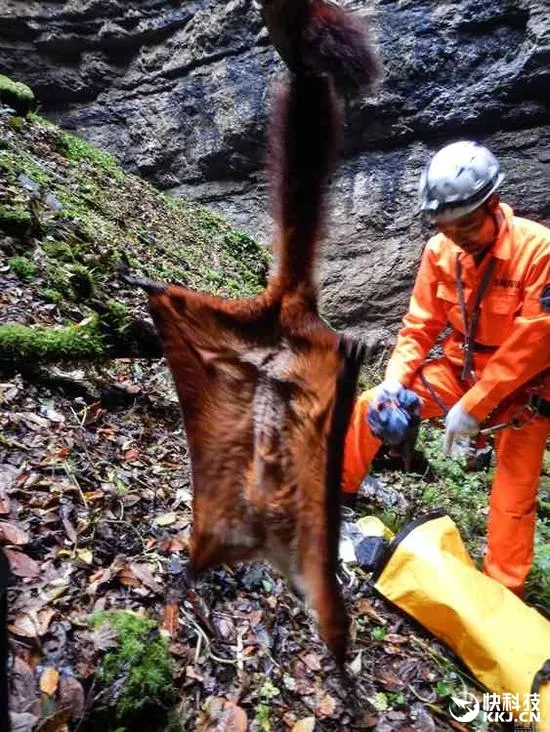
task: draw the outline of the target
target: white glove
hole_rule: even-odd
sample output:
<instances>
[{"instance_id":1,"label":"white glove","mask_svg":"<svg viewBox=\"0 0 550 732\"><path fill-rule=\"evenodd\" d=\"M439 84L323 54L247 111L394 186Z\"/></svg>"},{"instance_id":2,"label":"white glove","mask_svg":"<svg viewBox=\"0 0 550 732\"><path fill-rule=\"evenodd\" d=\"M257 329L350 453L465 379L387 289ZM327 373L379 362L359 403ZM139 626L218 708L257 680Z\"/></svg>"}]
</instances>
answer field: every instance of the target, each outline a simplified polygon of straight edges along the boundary
<instances>
[{"instance_id":1,"label":"white glove","mask_svg":"<svg viewBox=\"0 0 550 732\"><path fill-rule=\"evenodd\" d=\"M450 410L447 415L445 420L444 453L449 456L452 451L453 443L462 436L467 435L476 435L480 429L480 425L479 421L465 411L458 401Z\"/></svg>"},{"instance_id":2,"label":"white glove","mask_svg":"<svg viewBox=\"0 0 550 732\"><path fill-rule=\"evenodd\" d=\"M395 396L399 391L402 387L402 384L396 380L386 379L375 387L373 395L373 401L377 401L385 394L391 396Z\"/></svg>"}]
</instances>

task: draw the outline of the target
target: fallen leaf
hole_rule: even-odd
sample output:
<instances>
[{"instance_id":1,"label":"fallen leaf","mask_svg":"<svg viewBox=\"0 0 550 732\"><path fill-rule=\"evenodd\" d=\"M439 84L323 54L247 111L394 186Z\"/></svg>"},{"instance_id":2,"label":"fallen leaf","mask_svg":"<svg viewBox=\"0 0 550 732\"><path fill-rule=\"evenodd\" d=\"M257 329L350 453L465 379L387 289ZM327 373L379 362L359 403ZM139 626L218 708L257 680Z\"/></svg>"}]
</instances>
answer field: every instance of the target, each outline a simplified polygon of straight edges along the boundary
<instances>
[{"instance_id":1,"label":"fallen leaf","mask_svg":"<svg viewBox=\"0 0 550 732\"><path fill-rule=\"evenodd\" d=\"M72 544L76 545L78 541L78 537L75 529L70 521L69 516L73 507L67 504L63 504L60 509L61 520L66 533L68 537Z\"/></svg>"},{"instance_id":2,"label":"fallen leaf","mask_svg":"<svg viewBox=\"0 0 550 732\"><path fill-rule=\"evenodd\" d=\"M38 629L40 637L44 635L48 632L51 622L57 611L53 608L44 608L38 612L38 618L39 624Z\"/></svg>"},{"instance_id":3,"label":"fallen leaf","mask_svg":"<svg viewBox=\"0 0 550 732\"><path fill-rule=\"evenodd\" d=\"M223 724L220 728L220 732L246 732L248 728L248 719L245 710L232 702L226 702L224 706L223 719Z\"/></svg>"},{"instance_id":4,"label":"fallen leaf","mask_svg":"<svg viewBox=\"0 0 550 732\"><path fill-rule=\"evenodd\" d=\"M301 657L303 661L310 670L315 671L320 671L322 667L320 656L316 653L310 652Z\"/></svg>"},{"instance_id":5,"label":"fallen leaf","mask_svg":"<svg viewBox=\"0 0 550 732\"><path fill-rule=\"evenodd\" d=\"M20 470L14 466L13 466L8 463L0 464L0 491L4 492L12 487L16 480L20 472Z\"/></svg>"},{"instance_id":6,"label":"fallen leaf","mask_svg":"<svg viewBox=\"0 0 550 732\"><path fill-rule=\"evenodd\" d=\"M392 633L388 633L383 640L387 643L397 645L401 644L405 644L409 642L409 638L405 636Z\"/></svg>"},{"instance_id":7,"label":"fallen leaf","mask_svg":"<svg viewBox=\"0 0 550 732\"><path fill-rule=\"evenodd\" d=\"M380 625L385 625L388 621L380 615L371 604L368 600L362 598L357 605L357 609L360 615L366 615L370 617L376 621Z\"/></svg>"},{"instance_id":8,"label":"fallen leaf","mask_svg":"<svg viewBox=\"0 0 550 732\"><path fill-rule=\"evenodd\" d=\"M151 567L152 566L145 563L131 563L130 568L139 581L146 587L157 594L163 593L163 587L154 579Z\"/></svg>"},{"instance_id":9,"label":"fallen leaf","mask_svg":"<svg viewBox=\"0 0 550 732\"><path fill-rule=\"evenodd\" d=\"M59 673L54 667L46 667L44 670L40 678L39 688L45 694L51 697L54 695L57 689L59 678Z\"/></svg>"},{"instance_id":10,"label":"fallen leaf","mask_svg":"<svg viewBox=\"0 0 550 732\"><path fill-rule=\"evenodd\" d=\"M162 540L159 545L159 551L166 554L173 553L177 553L182 551L188 547L188 541L184 540L174 537L168 537Z\"/></svg>"},{"instance_id":11,"label":"fallen leaf","mask_svg":"<svg viewBox=\"0 0 550 732\"><path fill-rule=\"evenodd\" d=\"M68 724L70 716L70 709L64 709L56 712L49 717L41 721L37 727L36 732L69 732Z\"/></svg>"},{"instance_id":12,"label":"fallen leaf","mask_svg":"<svg viewBox=\"0 0 550 732\"><path fill-rule=\"evenodd\" d=\"M12 573L17 576L23 578L36 579L40 574L40 567L37 562L22 552L9 549L4 550L9 562Z\"/></svg>"},{"instance_id":13,"label":"fallen leaf","mask_svg":"<svg viewBox=\"0 0 550 732\"><path fill-rule=\"evenodd\" d=\"M253 628L261 622L263 618L263 614L264 614L262 610L256 610L251 613L249 617L249 621L252 628Z\"/></svg>"},{"instance_id":14,"label":"fallen leaf","mask_svg":"<svg viewBox=\"0 0 550 732\"><path fill-rule=\"evenodd\" d=\"M232 639L235 635L235 627L233 619L225 615L224 615L214 617L213 622L218 637L225 641Z\"/></svg>"},{"instance_id":15,"label":"fallen leaf","mask_svg":"<svg viewBox=\"0 0 550 732\"><path fill-rule=\"evenodd\" d=\"M191 588L187 591L186 599L189 601L196 616L209 631L213 636L215 633L215 629L210 618L210 611L208 606L204 600L200 597L196 591Z\"/></svg>"},{"instance_id":16,"label":"fallen leaf","mask_svg":"<svg viewBox=\"0 0 550 732\"><path fill-rule=\"evenodd\" d=\"M0 486L0 515L9 515L10 511L10 501L9 497L5 494L5 490Z\"/></svg>"},{"instance_id":17,"label":"fallen leaf","mask_svg":"<svg viewBox=\"0 0 550 732\"><path fill-rule=\"evenodd\" d=\"M170 638L174 638L177 636L179 627L179 606L177 602L171 602L164 605L161 615L159 626L162 631L165 631Z\"/></svg>"},{"instance_id":18,"label":"fallen leaf","mask_svg":"<svg viewBox=\"0 0 550 732\"><path fill-rule=\"evenodd\" d=\"M216 697L209 697L204 704L203 709L199 715L196 726L197 732L245 732L248 728L248 720L245 711L234 703L222 698Z\"/></svg>"},{"instance_id":19,"label":"fallen leaf","mask_svg":"<svg viewBox=\"0 0 550 732\"><path fill-rule=\"evenodd\" d=\"M124 453L123 457L125 462L131 462L136 460L140 456L140 452L139 448L135 447L132 447Z\"/></svg>"},{"instance_id":20,"label":"fallen leaf","mask_svg":"<svg viewBox=\"0 0 550 732\"><path fill-rule=\"evenodd\" d=\"M61 414L52 409L48 409L50 410L47 410L46 415L47 419L51 422L58 423L64 423L65 421L65 417Z\"/></svg>"},{"instance_id":21,"label":"fallen leaf","mask_svg":"<svg viewBox=\"0 0 550 732\"><path fill-rule=\"evenodd\" d=\"M21 713L10 711L11 732L32 732L39 718L29 713Z\"/></svg>"},{"instance_id":22,"label":"fallen leaf","mask_svg":"<svg viewBox=\"0 0 550 732\"><path fill-rule=\"evenodd\" d=\"M198 672L197 672L193 666L187 666L186 669L186 678L192 679L201 682L205 681L204 680L204 676Z\"/></svg>"},{"instance_id":23,"label":"fallen leaf","mask_svg":"<svg viewBox=\"0 0 550 732\"><path fill-rule=\"evenodd\" d=\"M39 638L39 621L36 613L32 612L18 615L8 627L11 633L20 636L30 638Z\"/></svg>"},{"instance_id":24,"label":"fallen leaf","mask_svg":"<svg viewBox=\"0 0 550 732\"><path fill-rule=\"evenodd\" d=\"M101 407L101 402L96 402L89 405L85 410L83 422L83 426L86 426L97 420L104 411Z\"/></svg>"},{"instance_id":25,"label":"fallen leaf","mask_svg":"<svg viewBox=\"0 0 550 732\"><path fill-rule=\"evenodd\" d=\"M115 630L107 623L104 623L92 632L91 637L96 650L106 650L118 647L118 638Z\"/></svg>"},{"instance_id":26,"label":"fallen leaf","mask_svg":"<svg viewBox=\"0 0 550 732\"><path fill-rule=\"evenodd\" d=\"M36 707L39 712L39 701L37 698L37 692L35 678L31 668L20 658L16 656L13 661L12 667L10 671L10 692L9 705L12 712L25 713Z\"/></svg>"},{"instance_id":27,"label":"fallen leaf","mask_svg":"<svg viewBox=\"0 0 550 732\"><path fill-rule=\"evenodd\" d=\"M295 723L292 728L291 732L313 732L315 728L315 724L316 722L315 717L308 717L300 720Z\"/></svg>"},{"instance_id":28,"label":"fallen leaf","mask_svg":"<svg viewBox=\"0 0 550 732\"><path fill-rule=\"evenodd\" d=\"M126 586L135 587L139 587L141 583L135 575L132 569L128 567L122 567L117 574L117 578L122 585Z\"/></svg>"},{"instance_id":29,"label":"fallen leaf","mask_svg":"<svg viewBox=\"0 0 550 732\"><path fill-rule=\"evenodd\" d=\"M107 568L105 569L100 569L93 573L90 578L90 583L86 591L90 594L94 594L99 590L100 585L111 582L114 574L111 568Z\"/></svg>"},{"instance_id":30,"label":"fallen leaf","mask_svg":"<svg viewBox=\"0 0 550 732\"><path fill-rule=\"evenodd\" d=\"M158 526L165 527L174 524L177 520L177 514L173 512L162 514L154 518L153 523Z\"/></svg>"},{"instance_id":31,"label":"fallen leaf","mask_svg":"<svg viewBox=\"0 0 550 732\"><path fill-rule=\"evenodd\" d=\"M18 527L11 523L3 521L0 521L0 543L21 546L28 544L30 540L28 534Z\"/></svg>"},{"instance_id":32,"label":"fallen leaf","mask_svg":"<svg viewBox=\"0 0 550 732\"><path fill-rule=\"evenodd\" d=\"M87 549L77 549L76 554L76 559L80 561L89 566L93 564L93 555L91 551Z\"/></svg>"},{"instance_id":33,"label":"fallen leaf","mask_svg":"<svg viewBox=\"0 0 550 732\"><path fill-rule=\"evenodd\" d=\"M382 668L376 676L376 680L385 691L396 692L405 688L405 683L401 679L401 678L391 671Z\"/></svg>"},{"instance_id":34,"label":"fallen leaf","mask_svg":"<svg viewBox=\"0 0 550 732\"><path fill-rule=\"evenodd\" d=\"M60 708L68 708L72 719L79 719L84 715L85 707L85 696L83 688L79 681L75 677L63 674L59 680L58 691L58 704Z\"/></svg>"},{"instance_id":35,"label":"fallen leaf","mask_svg":"<svg viewBox=\"0 0 550 732\"><path fill-rule=\"evenodd\" d=\"M192 493L186 488L181 488L177 490L175 499L172 507L176 509L182 504L180 503L190 504L192 500Z\"/></svg>"},{"instance_id":36,"label":"fallen leaf","mask_svg":"<svg viewBox=\"0 0 550 732\"><path fill-rule=\"evenodd\" d=\"M321 693L316 700L315 709L316 714L321 717L329 717L333 716L336 709L336 700L332 696L327 693Z\"/></svg>"},{"instance_id":37,"label":"fallen leaf","mask_svg":"<svg viewBox=\"0 0 550 732\"><path fill-rule=\"evenodd\" d=\"M377 726L378 720L378 715L370 713L365 713L362 717L360 721L360 729L369 729Z\"/></svg>"},{"instance_id":38,"label":"fallen leaf","mask_svg":"<svg viewBox=\"0 0 550 732\"><path fill-rule=\"evenodd\" d=\"M49 421L33 413L27 412L22 413L20 412L14 412L9 416L13 422L17 424L23 423L30 429L36 431L42 429L48 429L50 425Z\"/></svg>"},{"instance_id":39,"label":"fallen leaf","mask_svg":"<svg viewBox=\"0 0 550 732\"><path fill-rule=\"evenodd\" d=\"M362 652L360 651L355 658L349 665L350 671L353 675L357 676L361 673L362 667Z\"/></svg>"},{"instance_id":40,"label":"fallen leaf","mask_svg":"<svg viewBox=\"0 0 550 732\"><path fill-rule=\"evenodd\" d=\"M49 628L52 619L56 613L56 610L52 608L43 608L37 614L36 610L30 610L25 613L18 614L9 626L9 630L16 635L24 637L36 639L46 634Z\"/></svg>"}]
</instances>

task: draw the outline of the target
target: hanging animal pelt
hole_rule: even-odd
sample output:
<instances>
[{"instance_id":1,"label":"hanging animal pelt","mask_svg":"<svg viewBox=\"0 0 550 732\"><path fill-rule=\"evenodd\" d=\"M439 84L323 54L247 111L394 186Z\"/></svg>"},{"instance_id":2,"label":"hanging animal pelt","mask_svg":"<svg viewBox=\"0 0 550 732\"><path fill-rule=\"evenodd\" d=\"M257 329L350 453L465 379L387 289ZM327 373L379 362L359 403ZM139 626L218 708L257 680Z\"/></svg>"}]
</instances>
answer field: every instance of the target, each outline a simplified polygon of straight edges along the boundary
<instances>
[{"instance_id":1,"label":"hanging animal pelt","mask_svg":"<svg viewBox=\"0 0 550 732\"><path fill-rule=\"evenodd\" d=\"M379 70L361 21L331 3L303 0L266 0L262 12L274 44L291 70L291 79L275 95L270 136L272 183L276 225L274 252L278 262L264 292L254 299L231 300L194 292L187 288L125 277L148 291L151 311L180 400L190 450L193 485L193 525L189 557L194 575L222 563L266 559L274 563L315 610L321 634L340 665L345 662L348 622L336 575L340 524L339 497L344 441L364 349L352 339L329 329L318 315L318 291L315 274L321 230L324 192L333 164L340 123L338 93L369 88Z\"/></svg>"}]
</instances>

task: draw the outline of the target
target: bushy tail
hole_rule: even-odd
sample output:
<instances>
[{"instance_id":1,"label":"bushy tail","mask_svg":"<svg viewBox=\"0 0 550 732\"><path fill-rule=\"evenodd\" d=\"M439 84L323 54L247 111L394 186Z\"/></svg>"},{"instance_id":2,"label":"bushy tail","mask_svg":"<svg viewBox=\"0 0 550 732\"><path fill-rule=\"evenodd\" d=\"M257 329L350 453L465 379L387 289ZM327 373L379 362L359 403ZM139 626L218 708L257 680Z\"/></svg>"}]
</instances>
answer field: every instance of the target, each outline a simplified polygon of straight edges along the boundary
<instances>
[{"instance_id":1,"label":"bushy tail","mask_svg":"<svg viewBox=\"0 0 550 732\"><path fill-rule=\"evenodd\" d=\"M264 0L264 17L274 44L294 75L289 85L279 90L274 103L270 139L270 152L272 175L272 199L279 228L277 243L278 276L285 291L313 284L317 245L321 235L324 192L334 162L340 127L340 115L337 93L368 88L378 77L380 66L361 19L332 4L319 0Z\"/></svg>"},{"instance_id":2,"label":"bushy tail","mask_svg":"<svg viewBox=\"0 0 550 732\"><path fill-rule=\"evenodd\" d=\"M289 86L279 89L272 122L271 155L273 178L272 200L274 205L274 213L279 229L276 245L278 261L277 275L284 290L288 292L301 285L312 283L317 244L321 234L323 193L333 163L338 128L338 110L332 86L328 77L309 75L297 75Z\"/></svg>"}]
</instances>

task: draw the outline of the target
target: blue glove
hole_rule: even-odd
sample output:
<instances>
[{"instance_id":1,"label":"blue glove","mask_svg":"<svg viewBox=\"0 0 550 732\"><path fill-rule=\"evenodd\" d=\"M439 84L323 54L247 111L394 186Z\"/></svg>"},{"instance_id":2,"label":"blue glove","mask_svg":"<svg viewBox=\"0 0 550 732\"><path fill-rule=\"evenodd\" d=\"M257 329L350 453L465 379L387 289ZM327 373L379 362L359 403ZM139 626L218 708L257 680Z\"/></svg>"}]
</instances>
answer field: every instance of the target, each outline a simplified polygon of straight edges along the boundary
<instances>
[{"instance_id":1,"label":"blue glove","mask_svg":"<svg viewBox=\"0 0 550 732\"><path fill-rule=\"evenodd\" d=\"M420 411L421 401L416 393L403 387L399 384L397 389L393 381L387 385L391 388L386 388L387 382L382 382L376 393L368 411L367 420L372 433L386 444L393 445L399 445L405 438L407 431L418 424L420 420Z\"/></svg>"}]
</instances>

